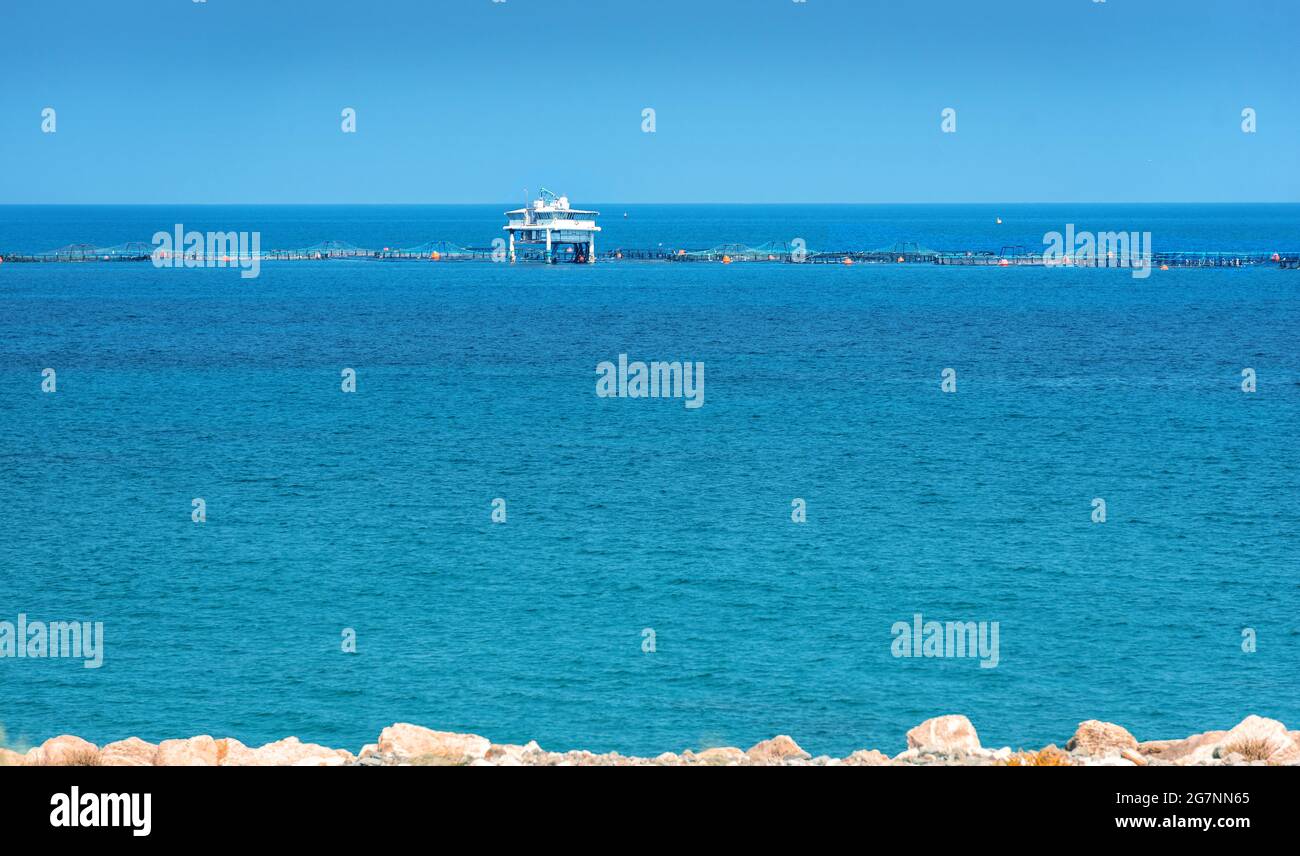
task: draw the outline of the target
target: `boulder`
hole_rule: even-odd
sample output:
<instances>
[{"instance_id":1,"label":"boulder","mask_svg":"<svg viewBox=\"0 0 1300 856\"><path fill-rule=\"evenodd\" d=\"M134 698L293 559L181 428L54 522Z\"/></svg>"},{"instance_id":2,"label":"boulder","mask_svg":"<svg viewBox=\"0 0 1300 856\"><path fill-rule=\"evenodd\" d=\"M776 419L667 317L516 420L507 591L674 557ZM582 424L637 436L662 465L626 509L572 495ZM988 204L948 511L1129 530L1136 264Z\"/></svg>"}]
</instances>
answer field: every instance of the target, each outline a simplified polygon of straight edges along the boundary
<instances>
[{"instance_id":1,"label":"boulder","mask_svg":"<svg viewBox=\"0 0 1300 856\"><path fill-rule=\"evenodd\" d=\"M1184 742L1181 740L1152 740L1139 742L1137 749L1142 755L1166 760L1166 752Z\"/></svg>"},{"instance_id":2,"label":"boulder","mask_svg":"<svg viewBox=\"0 0 1300 856\"><path fill-rule=\"evenodd\" d=\"M1067 751L1090 756L1120 755L1122 750L1137 750L1138 743L1131 733L1122 727L1111 723L1094 720L1088 720L1080 723L1075 733L1065 745Z\"/></svg>"},{"instance_id":3,"label":"boulder","mask_svg":"<svg viewBox=\"0 0 1300 856\"><path fill-rule=\"evenodd\" d=\"M1226 734L1220 742L1218 753L1221 757L1233 753L1240 754L1245 761L1268 760L1274 756L1287 753L1296 747L1296 743L1291 737L1284 724L1276 720L1250 715Z\"/></svg>"},{"instance_id":4,"label":"boulder","mask_svg":"<svg viewBox=\"0 0 1300 856\"><path fill-rule=\"evenodd\" d=\"M699 752L696 756L697 763L713 766L722 766L739 764L746 760L746 753L735 747L714 747Z\"/></svg>"},{"instance_id":5,"label":"boulder","mask_svg":"<svg viewBox=\"0 0 1300 856\"><path fill-rule=\"evenodd\" d=\"M510 744L492 744L486 753L486 758L504 766L515 765L508 762L521 762L526 758L543 755L543 751L535 740L524 745Z\"/></svg>"},{"instance_id":6,"label":"boulder","mask_svg":"<svg viewBox=\"0 0 1300 856\"><path fill-rule=\"evenodd\" d=\"M222 762L224 766L331 766L349 763L355 759L349 752L311 743L303 743L296 737L291 736L250 750L233 739L227 741L231 746L228 756Z\"/></svg>"},{"instance_id":7,"label":"boulder","mask_svg":"<svg viewBox=\"0 0 1300 856\"><path fill-rule=\"evenodd\" d=\"M979 751L981 747L978 736L970 720L965 715L947 715L929 719L907 732L908 747L922 754L948 755L972 753Z\"/></svg>"},{"instance_id":8,"label":"boulder","mask_svg":"<svg viewBox=\"0 0 1300 856\"><path fill-rule=\"evenodd\" d=\"M9 749L0 748L0 767L9 766L22 766L26 764L27 756Z\"/></svg>"},{"instance_id":9,"label":"boulder","mask_svg":"<svg viewBox=\"0 0 1300 856\"><path fill-rule=\"evenodd\" d=\"M101 762L103 766L152 766L157 753L158 746L133 736L124 740L116 741L106 744L101 751Z\"/></svg>"},{"instance_id":10,"label":"boulder","mask_svg":"<svg viewBox=\"0 0 1300 856\"><path fill-rule=\"evenodd\" d=\"M753 746L745 753L751 759L760 763L771 763L797 759L807 759L812 756L805 751L790 737L786 735L778 735L773 738L759 742Z\"/></svg>"},{"instance_id":11,"label":"boulder","mask_svg":"<svg viewBox=\"0 0 1300 856\"><path fill-rule=\"evenodd\" d=\"M1268 759L1268 763L1289 766L1300 765L1300 741L1296 741L1292 748L1283 750L1274 754Z\"/></svg>"},{"instance_id":12,"label":"boulder","mask_svg":"<svg viewBox=\"0 0 1300 856\"><path fill-rule=\"evenodd\" d=\"M46 740L42 745L27 752L27 764L43 766L83 766L99 764L100 751L98 747L82 738L71 735L62 735Z\"/></svg>"},{"instance_id":13,"label":"boulder","mask_svg":"<svg viewBox=\"0 0 1300 856\"><path fill-rule=\"evenodd\" d=\"M884 754L877 750L857 750L848 756L844 761L847 765L856 766L883 766L890 764L890 758Z\"/></svg>"},{"instance_id":14,"label":"boulder","mask_svg":"<svg viewBox=\"0 0 1300 856\"><path fill-rule=\"evenodd\" d=\"M159 744L154 763L157 766L218 766L221 755L217 742L208 734L185 739L164 740Z\"/></svg>"},{"instance_id":15,"label":"boulder","mask_svg":"<svg viewBox=\"0 0 1300 856\"><path fill-rule=\"evenodd\" d=\"M217 746L217 762L219 766L251 766L255 752L236 738L223 738L215 741Z\"/></svg>"},{"instance_id":16,"label":"boulder","mask_svg":"<svg viewBox=\"0 0 1300 856\"><path fill-rule=\"evenodd\" d=\"M1149 761L1136 748L1123 747L1119 749L1119 757L1130 761L1137 766L1149 766Z\"/></svg>"},{"instance_id":17,"label":"boulder","mask_svg":"<svg viewBox=\"0 0 1300 856\"><path fill-rule=\"evenodd\" d=\"M376 747L380 754L390 754L403 758L427 757L430 763L440 760L448 764L465 764L484 757L491 745L487 739L477 735L435 731L407 723L397 723L382 730Z\"/></svg>"},{"instance_id":18,"label":"boulder","mask_svg":"<svg viewBox=\"0 0 1300 856\"><path fill-rule=\"evenodd\" d=\"M1212 731L1191 736L1164 748L1156 757L1166 761L1170 761L1182 766L1202 764L1212 760L1219 744L1227 733L1226 731Z\"/></svg>"}]
</instances>

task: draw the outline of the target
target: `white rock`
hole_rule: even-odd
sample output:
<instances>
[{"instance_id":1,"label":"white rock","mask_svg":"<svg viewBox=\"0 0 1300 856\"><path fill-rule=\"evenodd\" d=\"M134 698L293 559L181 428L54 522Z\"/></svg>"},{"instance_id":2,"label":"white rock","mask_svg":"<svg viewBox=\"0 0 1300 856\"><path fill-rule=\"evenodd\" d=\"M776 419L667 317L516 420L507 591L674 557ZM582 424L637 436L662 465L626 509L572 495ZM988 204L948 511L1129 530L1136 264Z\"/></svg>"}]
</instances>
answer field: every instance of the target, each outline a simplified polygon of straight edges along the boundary
<instances>
[{"instance_id":1,"label":"white rock","mask_svg":"<svg viewBox=\"0 0 1300 856\"><path fill-rule=\"evenodd\" d=\"M981 748L978 737L973 725L966 716L957 714L942 716L929 719L907 732L908 747L923 753L930 753L947 755L977 752Z\"/></svg>"}]
</instances>

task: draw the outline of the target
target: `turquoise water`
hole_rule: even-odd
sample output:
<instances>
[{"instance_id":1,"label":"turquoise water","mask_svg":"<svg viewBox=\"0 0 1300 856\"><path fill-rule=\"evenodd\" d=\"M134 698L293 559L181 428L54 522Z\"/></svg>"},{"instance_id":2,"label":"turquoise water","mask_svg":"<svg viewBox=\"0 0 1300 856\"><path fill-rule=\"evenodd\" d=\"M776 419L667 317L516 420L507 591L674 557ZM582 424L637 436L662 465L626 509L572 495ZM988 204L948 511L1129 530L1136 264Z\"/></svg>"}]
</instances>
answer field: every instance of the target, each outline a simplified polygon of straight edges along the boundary
<instances>
[{"instance_id":1,"label":"turquoise water","mask_svg":"<svg viewBox=\"0 0 1300 856\"><path fill-rule=\"evenodd\" d=\"M357 749L393 720L485 734L495 741L644 754L791 734L812 753L902 749L905 729L934 714L966 712L988 745L1061 743L1085 717L1123 722L1142 740L1229 726L1253 712L1300 726L1300 450L1300 273L1274 269L1172 270L1134 281L1126 271L853 266L611 264L559 267L337 261L266 264L255 281L228 270L157 270L146 264L0 266L0 619L104 621L104 667L86 670L77 659L0 659L1 720L12 743L71 731L96 741L214 733L254 744L287 736ZM635 208L607 228L606 245L709 244L800 237L870 247L902 240L973 248L1040 241L1045 228L1153 228L1156 249L1300 248L1300 207L1169 207L1069 210L1002 206L1005 234L988 225L993 208ZM304 245L325 238L398 245L436 238L485 244L501 223L497 206L481 209L0 209L0 248L43 250L74 241L145 240L179 220L192 228L264 229L263 245ZM596 397L594 367L625 352L633 359L703 361L706 404ZM891 626L920 612L928 619L1000 622L1000 660L893 658ZM58 393L41 393L42 368L57 369ZM340 392L342 368L356 368L357 393ZM808 523L791 523L792 498L806 499ZM1258 392L1241 392L1241 368L1257 370ZM342 629L356 629L357 654L340 652ZM957 393L941 393L940 372L956 369ZM192 498L206 500L207 523L191 523ZM507 523L491 523L492 499L506 499ZM1093 498L1106 499L1107 522L1091 522ZM1242 628L1257 632L1257 652L1242 652ZM643 629L655 630L656 651L642 652Z\"/></svg>"}]
</instances>

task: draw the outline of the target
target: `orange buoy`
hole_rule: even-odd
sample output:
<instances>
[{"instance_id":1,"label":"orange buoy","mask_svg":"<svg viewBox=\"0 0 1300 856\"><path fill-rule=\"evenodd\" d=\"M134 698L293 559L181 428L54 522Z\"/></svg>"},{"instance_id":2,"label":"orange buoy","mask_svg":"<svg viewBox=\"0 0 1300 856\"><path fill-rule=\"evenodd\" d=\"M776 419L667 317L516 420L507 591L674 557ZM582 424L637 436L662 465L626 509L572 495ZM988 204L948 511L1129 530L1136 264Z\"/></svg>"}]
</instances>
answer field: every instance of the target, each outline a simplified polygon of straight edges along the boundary
<instances>
[{"instance_id":1,"label":"orange buoy","mask_svg":"<svg viewBox=\"0 0 1300 856\"><path fill-rule=\"evenodd\" d=\"M1162 264L1159 269L1162 271L1168 271L1170 267L1166 264Z\"/></svg>"},{"instance_id":2,"label":"orange buoy","mask_svg":"<svg viewBox=\"0 0 1300 856\"><path fill-rule=\"evenodd\" d=\"M902 263L905 261L904 257L900 255L897 259L897 263Z\"/></svg>"},{"instance_id":3,"label":"orange buoy","mask_svg":"<svg viewBox=\"0 0 1300 856\"><path fill-rule=\"evenodd\" d=\"M1010 262L1006 259L1004 258L999 261L999 266L1009 266Z\"/></svg>"},{"instance_id":4,"label":"orange buoy","mask_svg":"<svg viewBox=\"0 0 1300 856\"><path fill-rule=\"evenodd\" d=\"M841 264L848 265L853 265L853 260L848 257L844 257Z\"/></svg>"},{"instance_id":5,"label":"orange buoy","mask_svg":"<svg viewBox=\"0 0 1300 856\"><path fill-rule=\"evenodd\" d=\"M438 260L442 257L439 252L435 250L435 251L431 252L430 257L433 260Z\"/></svg>"},{"instance_id":6,"label":"orange buoy","mask_svg":"<svg viewBox=\"0 0 1300 856\"><path fill-rule=\"evenodd\" d=\"M1280 254L1276 252L1272 254L1271 260L1276 262L1281 260L1280 259Z\"/></svg>"},{"instance_id":7,"label":"orange buoy","mask_svg":"<svg viewBox=\"0 0 1300 856\"><path fill-rule=\"evenodd\" d=\"M724 255L720 261L724 264L731 264L732 260L729 255Z\"/></svg>"}]
</instances>

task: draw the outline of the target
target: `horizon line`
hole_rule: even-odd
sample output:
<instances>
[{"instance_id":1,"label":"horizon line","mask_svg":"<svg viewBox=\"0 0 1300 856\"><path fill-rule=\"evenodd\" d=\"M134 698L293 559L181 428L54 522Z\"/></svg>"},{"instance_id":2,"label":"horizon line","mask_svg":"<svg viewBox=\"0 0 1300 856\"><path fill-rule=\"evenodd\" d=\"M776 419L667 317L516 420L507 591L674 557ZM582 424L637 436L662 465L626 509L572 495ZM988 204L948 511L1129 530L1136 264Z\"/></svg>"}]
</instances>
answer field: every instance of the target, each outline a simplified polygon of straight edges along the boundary
<instances>
[{"instance_id":1,"label":"horizon line","mask_svg":"<svg viewBox=\"0 0 1300 856\"><path fill-rule=\"evenodd\" d=\"M1161 200L1149 201L1045 201L1021 200L979 201L800 201L778 202L734 201L692 201L682 202L607 200L591 199L587 204L615 205L712 206L877 206L1044 205L1300 205L1300 200L1190 201ZM260 207L337 207L341 206L364 207L422 207L435 206L462 207L517 204L517 202L489 200L468 202L350 202L346 201L312 202L279 201L275 202L184 202L178 201L154 202L0 202L0 207L169 207L181 206L200 207L235 206Z\"/></svg>"}]
</instances>

